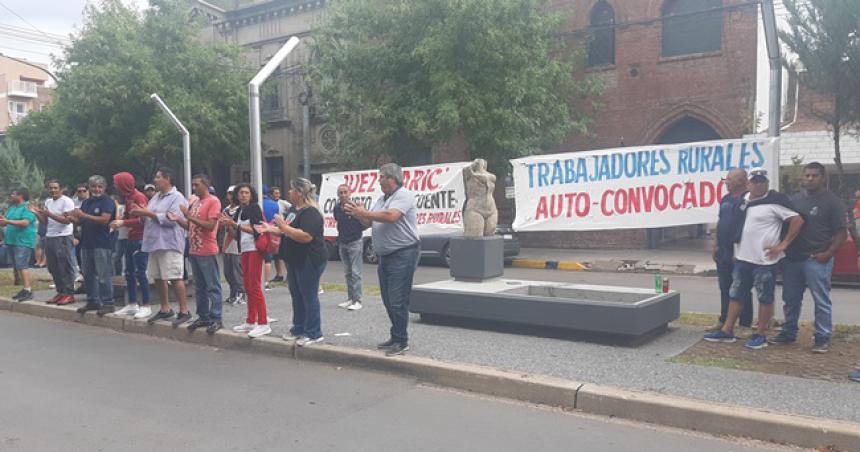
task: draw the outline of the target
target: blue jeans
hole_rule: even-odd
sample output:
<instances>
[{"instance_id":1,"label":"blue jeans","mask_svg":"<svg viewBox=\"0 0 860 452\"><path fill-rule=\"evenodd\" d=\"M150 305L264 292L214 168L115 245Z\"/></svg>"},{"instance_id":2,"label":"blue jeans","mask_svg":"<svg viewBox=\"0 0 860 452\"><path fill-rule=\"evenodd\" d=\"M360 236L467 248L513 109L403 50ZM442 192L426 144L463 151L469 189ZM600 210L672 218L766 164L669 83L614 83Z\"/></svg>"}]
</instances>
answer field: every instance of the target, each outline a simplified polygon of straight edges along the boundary
<instances>
[{"instance_id":1,"label":"blue jeans","mask_svg":"<svg viewBox=\"0 0 860 452\"><path fill-rule=\"evenodd\" d=\"M409 318L409 304L414 275L420 258L420 245L404 248L384 256L379 256L378 275L382 299L392 325L390 335L392 340L404 344L408 343L408 335L407 330Z\"/></svg>"},{"instance_id":2,"label":"blue jeans","mask_svg":"<svg viewBox=\"0 0 860 452\"><path fill-rule=\"evenodd\" d=\"M798 320L800 316L804 292L808 288L811 292L815 308L815 341L830 340L832 333L832 301L830 292L831 288L831 278L834 262L832 257L827 263L823 264L814 259L810 258L799 262L790 262L786 260L783 265L783 295L785 323L782 329L785 335L796 336L798 329Z\"/></svg>"},{"instance_id":3,"label":"blue jeans","mask_svg":"<svg viewBox=\"0 0 860 452\"><path fill-rule=\"evenodd\" d=\"M362 263L363 239L360 238L352 242L338 244L339 255L343 265L345 274L345 278L347 285L348 300L356 302L361 302L362 296Z\"/></svg>"},{"instance_id":4,"label":"blue jeans","mask_svg":"<svg viewBox=\"0 0 860 452\"><path fill-rule=\"evenodd\" d=\"M204 321L221 321L222 317L222 290L220 280L220 271L217 256L189 256L194 279L197 316Z\"/></svg>"},{"instance_id":5,"label":"blue jeans","mask_svg":"<svg viewBox=\"0 0 860 452\"><path fill-rule=\"evenodd\" d=\"M733 279L734 261L731 250L721 250L717 252L716 267L718 275L718 281L721 298L721 311L719 321L721 324L725 322L727 316L729 303L731 299L730 295L730 291ZM753 310L751 293L742 294L744 305L739 318L740 326L751 327L753 318Z\"/></svg>"},{"instance_id":6,"label":"blue jeans","mask_svg":"<svg viewBox=\"0 0 860 452\"><path fill-rule=\"evenodd\" d=\"M141 293L141 305L145 306L150 304L150 300L149 283L147 279L148 253L141 251L141 241L133 240L123 240L125 248L123 252L125 259L125 276L127 283L127 287L128 303L136 303L138 285Z\"/></svg>"},{"instance_id":7,"label":"blue jeans","mask_svg":"<svg viewBox=\"0 0 860 452\"><path fill-rule=\"evenodd\" d=\"M319 295L319 282L328 262L324 261L318 265L314 264L310 258L306 258L304 265L300 267L288 264L288 287L292 298L293 322L290 332L293 336L303 336L314 339L322 337Z\"/></svg>"},{"instance_id":8,"label":"blue jeans","mask_svg":"<svg viewBox=\"0 0 860 452\"><path fill-rule=\"evenodd\" d=\"M114 305L112 279L113 274L112 261L112 249L100 248L88 249L81 249L82 264L87 297L87 304L94 305Z\"/></svg>"},{"instance_id":9,"label":"blue jeans","mask_svg":"<svg viewBox=\"0 0 860 452\"><path fill-rule=\"evenodd\" d=\"M742 300L746 297L751 297L751 290L755 288L759 303L765 305L770 305L774 303L775 283L774 273L775 265L758 265L743 261L736 261L733 270L733 279L730 291L730 296L732 300Z\"/></svg>"}]
</instances>

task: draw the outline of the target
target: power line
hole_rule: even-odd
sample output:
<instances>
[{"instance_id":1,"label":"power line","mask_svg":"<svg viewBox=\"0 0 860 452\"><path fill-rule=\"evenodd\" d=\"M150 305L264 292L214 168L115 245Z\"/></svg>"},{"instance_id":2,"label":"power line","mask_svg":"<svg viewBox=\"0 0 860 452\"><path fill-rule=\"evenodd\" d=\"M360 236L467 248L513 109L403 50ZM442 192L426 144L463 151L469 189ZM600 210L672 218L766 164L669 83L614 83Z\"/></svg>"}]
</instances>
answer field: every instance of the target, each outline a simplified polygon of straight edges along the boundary
<instances>
[{"instance_id":1,"label":"power line","mask_svg":"<svg viewBox=\"0 0 860 452\"><path fill-rule=\"evenodd\" d=\"M28 40L49 43L53 45L67 45L71 43L68 39L48 37L25 30L10 27L0 24L0 34Z\"/></svg>"},{"instance_id":2,"label":"power line","mask_svg":"<svg viewBox=\"0 0 860 452\"><path fill-rule=\"evenodd\" d=\"M35 34L31 30L13 25L10 24L0 23L0 28L9 29L7 30L14 31L24 33ZM54 39L65 41L69 39L63 35L55 33L40 33L47 37Z\"/></svg>"},{"instance_id":3,"label":"power line","mask_svg":"<svg viewBox=\"0 0 860 452\"><path fill-rule=\"evenodd\" d=\"M35 30L43 35L48 36L48 34L37 27L28 21L13 10L7 6L2 2L0 2L0 6L1 6L17 17Z\"/></svg>"},{"instance_id":4,"label":"power line","mask_svg":"<svg viewBox=\"0 0 860 452\"><path fill-rule=\"evenodd\" d=\"M4 50L18 52L23 52L36 55L47 57L52 57L52 55L40 52L29 50L11 47L0 45L0 50Z\"/></svg>"},{"instance_id":5,"label":"power line","mask_svg":"<svg viewBox=\"0 0 860 452\"><path fill-rule=\"evenodd\" d=\"M35 39L29 37L25 37L6 33L0 30L0 38L10 39L12 40L26 42L34 43L45 46L61 48L66 46L65 44L61 44L56 42L51 42L43 40Z\"/></svg>"}]
</instances>

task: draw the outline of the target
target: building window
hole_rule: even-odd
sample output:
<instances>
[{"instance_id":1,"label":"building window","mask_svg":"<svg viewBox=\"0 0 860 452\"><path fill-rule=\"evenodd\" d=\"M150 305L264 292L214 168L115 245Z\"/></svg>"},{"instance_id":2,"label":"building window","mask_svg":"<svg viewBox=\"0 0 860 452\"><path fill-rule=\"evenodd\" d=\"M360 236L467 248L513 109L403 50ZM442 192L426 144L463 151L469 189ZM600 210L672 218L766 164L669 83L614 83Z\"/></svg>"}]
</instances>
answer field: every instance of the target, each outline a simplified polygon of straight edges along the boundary
<instances>
[{"instance_id":1,"label":"building window","mask_svg":"<svg viewBox=\"0 0 860 452\"><path fill-rule=\"evenodd\" d=\"M601 0L596 3L591 12L588 34L588 67L611 65L615 63L615 14L613 9L606 0Z\"/></svg>"},{"instance_id":2,"label":"building window","mask_svg":"<svg viewBox=\"0 0 860 452\"><path fill-rule=\"evenodd\" d=\"M284 184L283 171L283 157L265 157L265 165L266 175L265 180L270 187L274 186L283 188Z\"/></svg>"},{"instance_id":3,"label":"building window","mask_svg":"<svg viewBox=\"0 0 860 452\"><path fill-rule=\"evenodd\" d=\"M722 23L723 13L721 0L666 0L662 9L662 57L669 57L717 51L721 50L722 36Z\"/></svg>"}]
</instances>

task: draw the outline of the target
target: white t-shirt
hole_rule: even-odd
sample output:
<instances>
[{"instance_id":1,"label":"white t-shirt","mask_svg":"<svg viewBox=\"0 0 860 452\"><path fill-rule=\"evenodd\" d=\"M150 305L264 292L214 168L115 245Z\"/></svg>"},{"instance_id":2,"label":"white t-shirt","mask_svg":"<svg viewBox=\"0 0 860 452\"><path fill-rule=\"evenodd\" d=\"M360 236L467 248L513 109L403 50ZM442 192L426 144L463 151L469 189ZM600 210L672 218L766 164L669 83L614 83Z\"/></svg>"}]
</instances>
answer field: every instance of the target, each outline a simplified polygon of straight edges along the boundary
<instances>
[{"instance_id":1,"label":"white t-shirt","mask_svg":"<svg viewBox=\"0 0 860 452\"><path fill-rule=\"evenodd\" d=\"M740 242L735 245L735 256L737 260L759 265L770 265L775 264L784 257L784 253L769 259L766 254L766 249L778 244L783 222L789 218L799 215L798 213L779 204L762 204L747 207L745 220ZM745 198L749 200L749 193Z\"/></svg>"},{"instance_id":2,"label":"white t-shirt","mask_svg":"<svg viewBox=\"0 0 860 452\"><path fill-rule=\"evenodd\" d=\"M125 226L117 228L118 236L118 240L127 240L129 233L129 227ZM125 204L118 204L116 212L116 219L124 219L125 208L126 208Z\"/></svg>"},{"instance_id":3,"label":"white t-shirt","mask_svg":"<svg viewBox=\"0 0 860 452\"><path fill-rule=\"evenodd\" d=\"M45 201L45 209L55 215L61 215L75 209L74 202L68 196L62 196L55 200L51 197ZM73 224L63 224L51 218L48 218L46 237L56 237L71 236L73 233Z\"/></svg>"},{"instance_id":4,"label":"white t-shirt","mask_svg":"<svg viewBox=\"0 0 860 452\"><path fill-rule=\"evenodd\" d=\"M256 252L256 246L255 241L254 234L243 233L240 234L241 241L241 245L242 253L251 252ZM247 226L251 224L249 219L243 220L240 218L238 222L239 226Z\"/></svg>"}]
</instances>

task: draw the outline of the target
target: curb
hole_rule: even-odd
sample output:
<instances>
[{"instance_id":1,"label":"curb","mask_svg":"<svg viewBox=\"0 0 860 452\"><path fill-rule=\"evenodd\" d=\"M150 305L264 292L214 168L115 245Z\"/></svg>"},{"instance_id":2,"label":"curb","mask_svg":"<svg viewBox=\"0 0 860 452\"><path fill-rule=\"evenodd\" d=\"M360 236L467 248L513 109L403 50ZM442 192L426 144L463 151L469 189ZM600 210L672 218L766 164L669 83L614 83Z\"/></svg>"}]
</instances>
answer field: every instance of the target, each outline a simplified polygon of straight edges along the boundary
<instances>
[{"instance_id":1,"label":"curb","mask_svg":"<svg viewBox=\"0 0 860 452\"><path fill-rule=\"evenodd\" d=\"M577 271L605 272L614 273L637 273L694 276L715 276L716 270L709 268L701 268L695 265L679 264L652 263L648 261L618 260L599 260L591 262L583 261L563 261L527 258L515 258L509 260L511 267L520 268Z\"/></svg>"},{"instance_id":2,"label":"curb","mask_svg":"<svg viewBox=\"0 0 860 452\"><path fill-rule=\"evenodd\" d=\"M518 268L545 269L560 270L577 271L588 270L588 267L586 263L575 261L562 261L533 259L526 259L516 258L511 260L511 266Z\"/></svg>"},{"instance_id":3,"label":"curb","mask_svg":"<svg viewBox=\"0 0 860 452\"><path fill-rule=\"evenodd\" d=\"M614 388L547 376L516 373L478 365L453 363L415 356L384 357L380 352L325 344L303 348L274 337L252 339L223 329L211 336L202 331L194 332L161 323L149 325L144 321L111 316L99 317L93 313L78 314L73 307L61 307L29 302L19 303L0 297L0 310L86 324L131 333L142 334L226 349L266 353L272 355L321 363L364 368L409 376L426 383L532 403L577 410L587 413L615 417L720 435L735 436L812 448L826 446L849 450L860 450L860 424L856 423L751 409L648 392Z\"/></svg>"}]
</instances>

